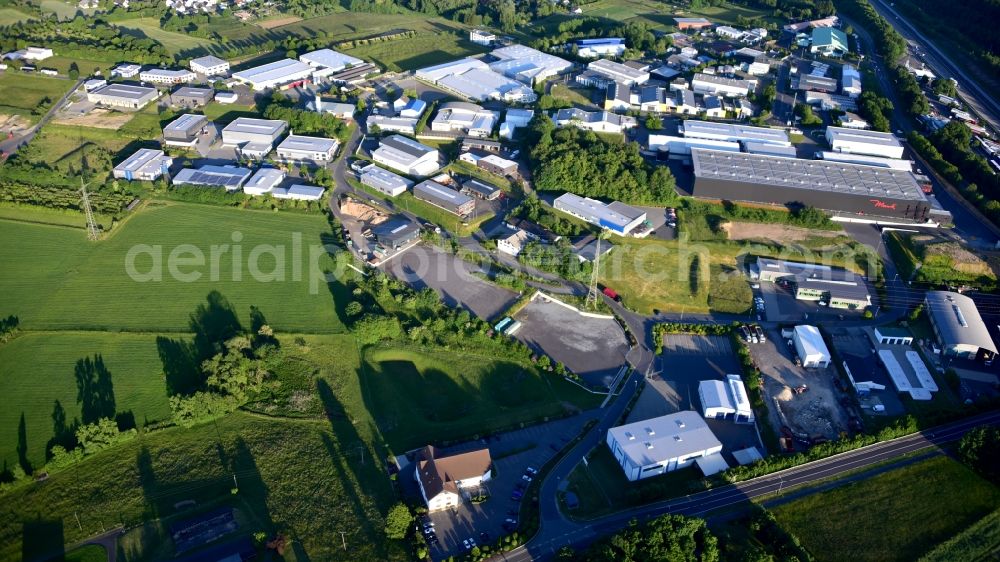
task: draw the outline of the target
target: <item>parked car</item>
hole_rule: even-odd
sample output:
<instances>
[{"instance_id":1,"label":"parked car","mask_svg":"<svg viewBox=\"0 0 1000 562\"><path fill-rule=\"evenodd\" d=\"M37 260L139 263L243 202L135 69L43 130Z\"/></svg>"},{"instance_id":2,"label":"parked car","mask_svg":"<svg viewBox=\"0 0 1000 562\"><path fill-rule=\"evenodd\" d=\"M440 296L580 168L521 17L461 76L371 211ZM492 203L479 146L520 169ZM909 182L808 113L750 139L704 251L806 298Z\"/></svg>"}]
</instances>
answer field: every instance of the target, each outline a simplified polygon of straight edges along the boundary
<instances>
[{"instance_id":1,"label":"parked car","mask_svg":"<svg viewBox=\"0 0 1000 562\"><path fill-rule=\"evenodd\" d=\"M425 538L426 542L430 544L434 544L438 542L438 537L433 534L426 537Z\"/></svg>"},{"instance_id":2,"label":"parked car","mask_svg":"<svg viewBox=\"0 0 1000 562\"><path fill-rule=\"evenodd\" d=\"M746 343L750 343L752 340L751 333L747 326L743 325L740 327L740 331Z\"/></svg>"},{"instance_id":3,"label":"parked car","mask_svg":"<svg viewBox=\"0 0 1000 562\"><path fill-rule=\"evenodd\" d=\"M529 483L532 481L532 477L530 475L526 474L525 473L522 477L522 480L525 482Z\"/></svg>"},{"instance_id":4,"label":"parked car","mask_svg":"<svg viewBox=\"0 0 1000 562\"><path fill-rule=\"evenodd\" d=\"M477 546L476 541L472 538L467 539L463 540L463 546L464 546L466 550L471 550Z\"/></svg>"},{"instance_id":5,"label":"parked car","mask_svg":"<svg viewBox=\"0 0 1000 562\"><path fill-rule=\"evenodd\" d=\"M533 476L538 474L538 470L533 467L528 466L525 470L525 472Z\"/></svg>"},{"instance_id":6,"label":"parked car","mask_svg":"<svg viewBox=\"0 0 1000 562\"><path fill-rule=\"evenodd\" d=\"M761 327L758 325L754 325L753 329L757 337L761 343L767 342L765 334Z\"/></svg>"}]
</instances>

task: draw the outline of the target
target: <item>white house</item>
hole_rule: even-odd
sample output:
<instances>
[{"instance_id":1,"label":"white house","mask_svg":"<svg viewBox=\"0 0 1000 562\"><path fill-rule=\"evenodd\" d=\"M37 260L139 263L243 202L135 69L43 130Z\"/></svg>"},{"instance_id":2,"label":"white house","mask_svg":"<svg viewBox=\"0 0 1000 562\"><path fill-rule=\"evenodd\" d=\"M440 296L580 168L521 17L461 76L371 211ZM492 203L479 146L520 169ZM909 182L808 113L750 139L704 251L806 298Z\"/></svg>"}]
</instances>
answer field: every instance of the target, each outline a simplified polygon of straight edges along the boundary
<instances>
[{"instance_id":1,"label":"white house","mask_svg":"<svg viewBox=\"0 0 1000 562\"><path fill-rule=\"evenodd\" d=\"M464 102L446 102L440 106L437 114L431 123L431 130L439 132L467 132L469 136L482 138L490 136L498 118L498 113L486 110L480 106Z\"/></svg>"},{"instance_id":2,"label":"white house","mask_svg":"<svg viewBox=\"0 0 1000 562\"><path fill-rule=\"evenodd\" d=\"M526 243L531 240L529 235L525 230L517 229L512 233L497 239L497 250L515 257L519 255Z\"/></svg>"},{"instance_id":3,"label":"white house","mask_svg":"<svg viewBox=\"0 0 1000 562\"><path fill-rule=\"evenodd\" d=\"M482 484L491 481L492 460L488 449L481 449L458 454L446 455L434 446L427 446L421 452L421 457L417 464L415 476L429 513L456 507L462 503L464 497L478 490Z\"/></svg>"},{"instance_id":4,"label":"white house","mask_svg":"<svg viewBox=\"0 0 1000 562\"><path fill-rule=\"evenodd\" d=\"M243 186L244 193L255 196L261 196L269 193L283 181L286 175L282 170L275 168L262 168L256 172L250 178Z\"/></svg>"},{"instance_id":5,"label":"white house","mask_svg":"<svg viewBox=\"0 0 1000 562\"><path fill-rule=\"evenodd\" d=\"M196 78L195 73L188 70L154 68L140 72L139 76L140 80L160 84L175 84L193 82Z\"/></svg>"},{"instance_id":6,"label":"white house","mask_svg":"<svg viewBox=\"0 0 1000 562\"><path fill-rule=\"evenodd\" d=\"M682 411L673 414L619 426L608 430L606 442L629 481L635 481L689 466L697 462L707 476L728 468L728 464L721 458L722 445L699 414L693 411Z\"/></svg>"},{"instance_id":7,"label":"white house","mask_svg":"<svg viewBox=\"0 0 1000 562\"><path fill-rule=\"evenodd\" d=\"M800 325L794 327L793 336L793 342L798 356L803 367L814 367L821 368L826 367L830 364L831 358L830 353L819 331L815 326L807 325Z\"/></svg>"},{"instance_id":8,"label":"white house","mask_svg":"<svg viewBox=\"0 0 1000 562\"><path fill-rule=\"evenodd\" d=\"M168 156L161 150L141 148L113 169L113 177L130 181L144 180L153 181L165 174L173 163L172 158Z\"/></svg>"},{"instance_id":9,"label":"white house","mask_svg":"<svg viewBox=\"0 0 1000 562\"><path fill-rule=\"evenodd\" d=\"M306 136L291 134L284 139L277 147L277 154L280 159L290 161L312 162L320 165L333 160L339 143L334 139Z\"/></svg>"},{"instance_id":10,"label":"white house","mask_svg":"<svg viewBox=\"0 0 1000 562\"><path fill-rule=\"evenodd\" d=\"M496 34L482 29L475 29L470 31L469 38L470 41L476 44L484 46L489 46L497 40Z\"/></svg>"},{"instance_id":11,"label":"white house","mask_svg":"<svg viewBox=\"0 0 1000 562\"><path fill-rule=\"evenodd\" d=\"M504 121L501 125L500 130L500 136L509 140L512 139L517 128L524 127L528 125L534 116L534 111L526 109L508 109L505 114Z\"/></svg>"}]
</instances>

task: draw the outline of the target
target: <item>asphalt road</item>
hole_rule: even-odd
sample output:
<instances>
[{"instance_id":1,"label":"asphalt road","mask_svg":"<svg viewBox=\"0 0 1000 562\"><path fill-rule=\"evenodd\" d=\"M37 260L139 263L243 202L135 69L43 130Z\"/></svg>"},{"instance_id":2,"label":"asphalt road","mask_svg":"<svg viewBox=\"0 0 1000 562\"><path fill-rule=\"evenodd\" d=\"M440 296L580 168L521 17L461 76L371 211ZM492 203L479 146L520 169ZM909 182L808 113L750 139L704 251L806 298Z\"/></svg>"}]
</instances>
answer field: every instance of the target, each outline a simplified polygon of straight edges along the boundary
<instances>
[{"instance_id":1,"label":"asphalt road","mask_svg":"<svg viewBox=\"0 0 1000 562\"><path fill-rule=\"evenodd\" d=\"M967 104L996 130L1000 130L1000 102L975 79L962 70L957 64L935 45L928 40L925 35L905 19L891 6L883 0L872 0L872 5L881 15L887 19L904 38L920 46L925 54L925 61L939 77L954 78L959 82L959 94Z\"/></svg>"},{"instance_id":2,"label":"asphalt road","mask_svg":"<svg viewBox=\"0 0 1000 562\"><path fill-rule=\"evenodd\" d=\"M542 501L542 518L540 531L528 544L513 551L495 556L491 559L518 562L549 559L561 546L584 546L598 538L628 526L633 519L644 521L666 514L702 516L710 512L742 504L756 498L778 493L787 488L814 483L897 459L914 452L955 442L970 429L985 424L1000 425L1000 412L991 412L893 440L858 449L765 476L675 499L656 503L582 523L566 520L558 511L554 497L545 494L550 488L554 494L556 484L552 482L566 476L558 469L574 455L570 455L556 467L543 484L541 497L550 498L554 501ZM590 442L585 439L573 452Z\"/></svg>"}]
</instances>

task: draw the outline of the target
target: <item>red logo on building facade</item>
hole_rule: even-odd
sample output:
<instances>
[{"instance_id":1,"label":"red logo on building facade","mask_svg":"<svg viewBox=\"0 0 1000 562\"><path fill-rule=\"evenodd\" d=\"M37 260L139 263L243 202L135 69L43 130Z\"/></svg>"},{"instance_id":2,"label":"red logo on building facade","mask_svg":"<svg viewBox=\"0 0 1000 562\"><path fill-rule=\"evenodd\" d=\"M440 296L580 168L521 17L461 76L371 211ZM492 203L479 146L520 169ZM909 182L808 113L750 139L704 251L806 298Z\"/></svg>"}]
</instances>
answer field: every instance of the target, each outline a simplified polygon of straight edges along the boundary
<instances>
[{"instance_id":1,"label":"red logo on building facade","mask_svg":"<svg viewBox=\"0 0 1000 562\"><path fill-rule=\"evenodd\" d=\"M870 201L875 207L880 209L895 210L896 208L896 203L888 204L880 200L876 199L870 199Z\"/></svg>"}]
</instances>

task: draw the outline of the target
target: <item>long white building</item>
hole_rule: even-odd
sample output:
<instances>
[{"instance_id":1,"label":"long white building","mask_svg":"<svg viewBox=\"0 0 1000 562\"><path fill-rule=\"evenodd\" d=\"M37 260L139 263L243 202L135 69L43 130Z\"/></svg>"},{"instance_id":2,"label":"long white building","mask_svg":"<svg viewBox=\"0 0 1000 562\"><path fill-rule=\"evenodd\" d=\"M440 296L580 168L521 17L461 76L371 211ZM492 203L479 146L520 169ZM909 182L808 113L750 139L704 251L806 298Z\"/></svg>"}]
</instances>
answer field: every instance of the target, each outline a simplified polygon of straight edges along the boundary
<instances>
[{"instance_id":1,"label":"long white building","mask_svg":"<svg viewBox=\"0 0 1000 562\"><path fill-rule=\"evenodd\" d=\"M418 78L433 83L462 97L476 101L484 101L492 99L510 102L531 103L537 100L537 96L529 86L494 71L483 61L473 58L466 58L417 70L415 74Z\"/></svg>"},{"instance_id":2,"label":"long white building","mask_svg":"<svg viewBox=\"0 0 1000 562\"><path fill-rule=\"evenodd\" d=\"M346 68L356 66L364 63L364 60L326 48L309 52L299 56L299 61L304 63L314 68L313 76L317 78L324 78L341 71Z\"/></svg>"},{"instance_id":3,"label":"long white building","mask_svg":"<svg viewBox=\"0 0 1000 562\"><path fill-rule=\"evenodd\" d=\"M215 56L210 55L193 59L189 63L190 69L196 73L208 76L218 76L227 75L230 70L230 63L225 60Z\"/></svg>"},{"instance_id":4,"label":"long white building","mask_svg":"<svg viewBox=\"0 0 1000 562\"><path fill-rule=\"evenodd\" d=\"M752 141L782 146L791 146L788 134L783 129L778 129L702 121L688 120L683 122L681 133L684 137L710 140L734 142L743 142Z\"/></svg>"},{"instance_id":5,"label":"long white building","mask_svg":"<svg viewBox=\"0 0 1000 562\"><path fill-rule=\"evenodd\" d=\"M155 180L167 173L173 162L172 158L168 156L161 150L143 148L138 150L113 169L113 177L130 181L144 180L149 181Z\"/></svg>"},{"instance_id":6,"label":"long white building","mask_svg":"<svg viewBox=\"0 0 1000 562\"><path fill-rule=\"evenodd\" d=\"M566 193L555 199L553 204L554 208L572 215L592 224L608 229L620 235L628 235L646 220L646 212L617 201L607 204L600 201L575 195L571 193Z\"/></svg>"},{"instance_id":7,"label":"long white building","mask_svg":"<svg viewBox=\"0 0 1000 562\"><path fill-rule=\"evenodd\" d=\"M722 95L728 97L744 97L753 89L754 83L748 80L734 79L700 73L696 73L691 81L691 88L693 92L701 94L713 94Z\"/></svg>"},{"instance_id":8,"label":"long white building","mask_svg":"<svg viewBox=\"0 0 1000 562\"><path fill-rule=\"evenodd\" d=\"M634 117L603 111L588 112L577 108L559 109L552 117L555 124L560 127L567 126L572 126L597 132L622 134L626 129L637 127L637 123Z\"/></svg>"},{"instance_id":9,"label":"long white building","mask_svg":"<svg viewBox=\"0 0 1000 562\"><path fill-rule=\"evenodd\" d=\"M695 138L650 134L648 137L648 146L649 150L658 150L667 152L671 154L690 155L692 148L703 148L733 152L740 152L740 144L736 142Z\"/></svg>"},{"instance_id":10,"label":"long white building","mask_svg":"<svg viewBox=\"0 0 1000 562\"><path fill-rule=\"evenodd\" d=\"M900 159L903 155L904 147L893 134L867 130L860 130L829 126L826 130L826 139L833 151Z\"/></svg>"},{"instance_id":11,"label":"long white building","mask_svg":"<svg viewBox=\"0 0 1000 562\"><path fill-rule=\"evenodd\" d=\"M682 411L673 414L628 424L608 429L606 443L629 481L636 481L668 472L697 463L708 476L729 466L721 457L722 445L696 411Z\"/></svg>"},{"instance_id":12,"label":"long white building","mask_svg":"<svg viewBox=\"0 0 1000 562\"><path fill-rule=\"evenodd\" d=\"M281 60L233 73L232 78L249 85L254 89L258 91L285 85L310 78L315 69L306 63L287 58Z\"/></svg>"},{"instance_id":13,"label":"long white building","mask_svg":"<svg viewBox=\"0 0 1000 562\"><path fill-rule=\"evenodd\" d=\"M599 59L588 64L588 70L592 71L604 76L613 81L623 83L630 86L643 84L649 80L650 76L649 72L643 71L624 64L619 63L606 59Z\"/></svg>"},{"instance_id":14,"label":"long white building","mask_svg":"<svg viewBox=\"0 0 1000 562\"><path fill-rule=\"evenodd\" d=\"M139 77L142 81L160 84L171 84L188 83L194 81L197 77L195 73L189 70L165 69L155 68L140 72Z\"/></svg>"},{"instance_id":15,"label":"long white building","mask_svg":"<svg viewBox=\"0 0 1000 562\"><path fill-rule=\"evenodd\" d=\"M566 71L573 67L573 63L564 59L537 50L523 45L516 44L493 50L491 55L499 60L489 65L492 70L526 84L531 85Z\"/></svg>"},{"instance_id":16,"label":"long white building","mask_svg":"<svg viewBox=\"0 0 1000 562\"><path fill-rule=\"evenodd\" d=\"M261 158L267 155L273 148L274 144L287 128L288 124L282 120L273 120L239 117L222 129L222 141L224 145L236 146L244 156L252 158Z\"/></svg>"}]
</instances>

